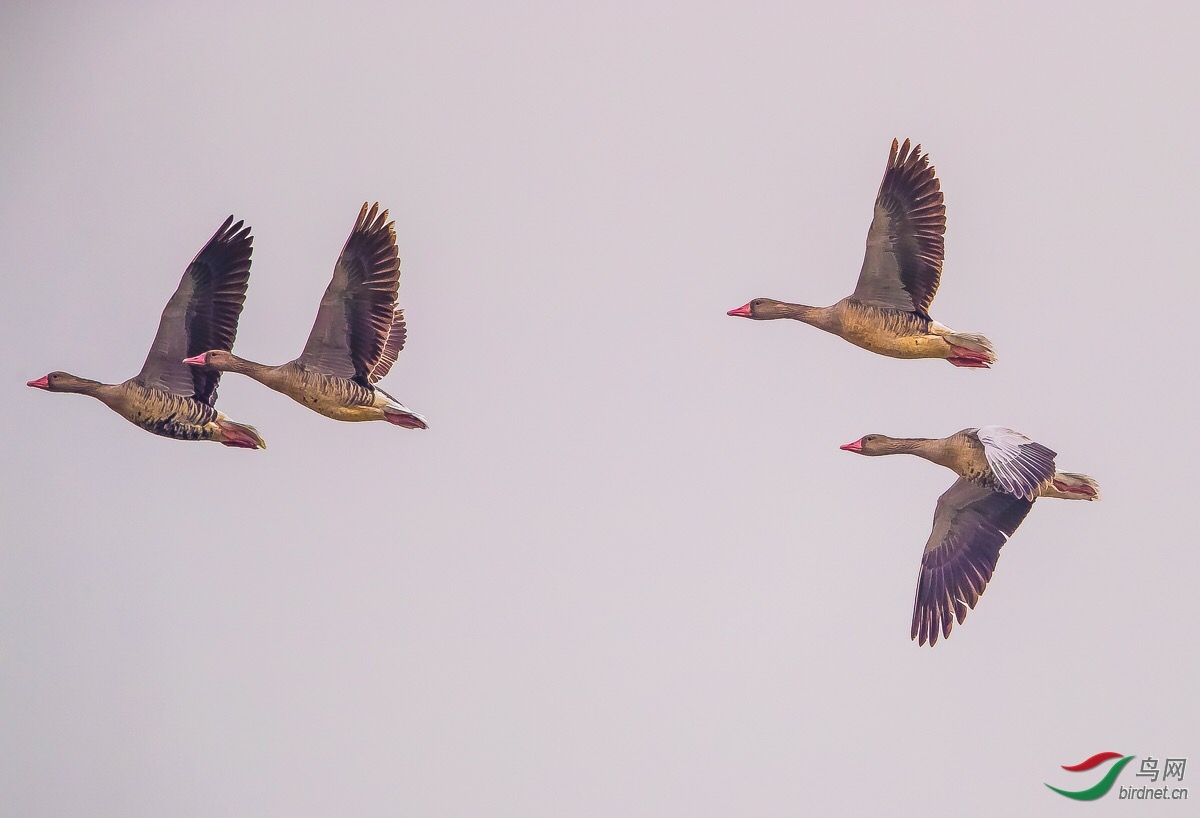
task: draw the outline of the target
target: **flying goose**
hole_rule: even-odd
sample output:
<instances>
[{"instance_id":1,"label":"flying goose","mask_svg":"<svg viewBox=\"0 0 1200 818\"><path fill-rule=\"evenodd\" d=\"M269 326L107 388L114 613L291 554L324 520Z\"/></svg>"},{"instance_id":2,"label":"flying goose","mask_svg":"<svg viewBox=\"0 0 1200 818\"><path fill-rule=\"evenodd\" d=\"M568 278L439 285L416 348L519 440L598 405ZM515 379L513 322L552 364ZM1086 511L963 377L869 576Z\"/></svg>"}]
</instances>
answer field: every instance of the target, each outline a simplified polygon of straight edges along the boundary
<instances>
[{"instance_id":1,"label":"flying goose","mask_svg":"<svg viewBox=\"0 0 1200 818\"><path fill-rule=\"evenodd\" d=\"M234 355L226 349L214 349L188 357L184 362L201 371L241 373L325 416L342 421L385 421L409 429L427 429L426 420L375 385L386 375L404 345L406 333L403 311L395 308L400 271L394 223L388 221L388 211L364 204L335 266L334 275L324 295L306 345L298 359L276 366L263 365Z\"/></svg>"},{"instance_id":2,"label":"flying goose","mask_svg":"<svg viewBox=\"0 0 1200 818\"><path fill-rule=\"evenodd\" d=\"M969 608L974 608L995 568L1001 547L1020 525L1038 497L1098 501L1099 485L1088 475L1056 472L1055 452L1010 429L997 426L969 428L942 439L896 439L874 433L840 447L844 450L870 456L905 453L915 455L955 471L960 477L938 500L932 530L921 560L910 637L922 644L936 645L939 633L947 639L956 620L961 625Z\"/></svg>"},{"instance_id":3,"label":"flying goose","mask_svg":"<svg viewBox=\"0 0 1200 818\"><path fill-rule=\"evenodd\" d=\"M220 373L187 366L181 359L207 349L230 350L234 341L248 283L252 249L251 229L229 216L187 268L178 287L162 313L158 331L140 374L119 384L105 384L56 370L26 385L54 392L69 392L93 396L137 426L158 435L181 440L212 440L227 446L252 449L265 448L265 443L253 427L232 421L214 408Z\"/></svg>"},{"instance_id":4,"label":"flying goose","mask_svg":"<svg viewBox=\"0 0 1200 818\"><path fill-rule=\"evenodd\" d=\"M927 154L922 154L920 145L911 150L907 138L902 147L893 139L887 166L875 203L873 220L868 232L865 257L854 293L829 307L813 307L758 297L727 315L763 320L790 318L840 336L851 343L881 355L898 358L944 358L957 367L988 368L996 359L990 340L979 334L957 332L931 319L928 310L939 285L944 255L945 207L940 185Z\"/></svg>"}]
</instances>

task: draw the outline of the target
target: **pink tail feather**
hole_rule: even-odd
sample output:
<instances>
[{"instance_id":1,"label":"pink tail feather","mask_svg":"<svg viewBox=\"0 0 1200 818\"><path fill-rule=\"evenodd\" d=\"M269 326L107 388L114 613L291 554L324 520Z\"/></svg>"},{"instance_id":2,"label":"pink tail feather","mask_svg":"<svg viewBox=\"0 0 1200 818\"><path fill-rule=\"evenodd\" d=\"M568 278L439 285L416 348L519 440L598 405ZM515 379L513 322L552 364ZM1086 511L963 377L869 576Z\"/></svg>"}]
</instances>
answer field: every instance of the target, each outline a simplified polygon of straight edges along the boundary
<instances>
[{"instance_id":1,"label":"pink tail feather","mask_svg":"<svg viewBox=\"0 0 1200 818\"><path fill-rule=\"evenodd\" d=\"M1066 499L1094 501L1100 499L1100 489L1098 483L1090 476L1074 473L1056 473L1048 486L1042 490L1041 496Z\"/></svg>"},{"instance_id":2,"label":"pink tail feather","mask_svg":"<svg viewBox=\"0 0 1200 818\"><path fill-rule=\"evenodd\" d=\"M995 352L990 341L983 335L972 333L947 332L942 335L951 347L952 354L946 358L953 366L973 368L989 368L996 360Z\"/></svg>"},{"instance_id":3,"label":"pink tail feather","mask_svg":"<svg viewBox=\"0 0 1200 818\"><path fill-rule=\"evenodd\" d=\"M266 449L266 444L254 427L234 422L226 418L219 418L216 422L221 436L214 438L223 445L231 447L253 449Z\"/></svg>"},{"instance_id":4,"label":"pink tail feather","mask_svg":"<svg viewBox=\"0 0 1200 818\"><path fill-rule=\"evenodd\" d=\"M428 429L427 424L423 417L415 413L401 411L389 408L383 408L384 416L388 423L409 429Z\"/></svg>"}]
</instances>

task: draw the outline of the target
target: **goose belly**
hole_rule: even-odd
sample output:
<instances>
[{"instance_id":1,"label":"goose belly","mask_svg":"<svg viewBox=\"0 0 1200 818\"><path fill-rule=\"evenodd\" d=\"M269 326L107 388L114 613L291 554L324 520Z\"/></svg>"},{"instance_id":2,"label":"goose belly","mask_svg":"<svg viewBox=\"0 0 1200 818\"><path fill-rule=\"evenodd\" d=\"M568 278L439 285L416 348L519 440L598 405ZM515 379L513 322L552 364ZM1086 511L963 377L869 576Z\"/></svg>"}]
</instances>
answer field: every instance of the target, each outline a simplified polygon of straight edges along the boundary
<instances>
[{"instance_id":1,"label":"goose belly","mask_svg":"<svg viewBox=\"0 0 1200 818\"><path fill-rule=\"evenodd\" d=\"M890 357L906 359L937 358L945 358L952 354L950 346L942 336L921 333L909 335L877 331L848 331L843 334L843 338L851 343L875 353Z\"/></svg>"},{"instance_id":2,"label":"goose belly","mask_svg":"<svg viewBox=\"0 0 1200 818\"><path fill-rule=\"evenodd\" d=\"M213 440L215 428L211 422L203 422L201 418L190 417L180 412L157 414L136 410L129 413L121 412L122 416L138 427L153 434L178 440Z\"/></svg>"},{"instance_id":3,"label":"goose belly","mask_svg":"<svg viewBox=\"0 0 1200 818\"><path fill-rule=\"evenodd\" d=\"M897 358L943 358L950 354L950 346L943 338L931 331L933 322L910 313L864 305L848 300L844 300L834 307L836 322L830 329L848 342L877 354Z\"/></svg>"},{"instance_id":4,"label":"goose belly","mask_svg":"<svg viewBox=\"0 0 1200 818\"><path fill-rule=\"evenodd\" d=\"M296 401L318 413L335 420L351 422L358 422L384 419L381 410L372 405L364 405L360 403L351 403L347 400L347 396L333 395L322 392L309 392L297 394L288 394Z\"/></svg>"}]
</instances>

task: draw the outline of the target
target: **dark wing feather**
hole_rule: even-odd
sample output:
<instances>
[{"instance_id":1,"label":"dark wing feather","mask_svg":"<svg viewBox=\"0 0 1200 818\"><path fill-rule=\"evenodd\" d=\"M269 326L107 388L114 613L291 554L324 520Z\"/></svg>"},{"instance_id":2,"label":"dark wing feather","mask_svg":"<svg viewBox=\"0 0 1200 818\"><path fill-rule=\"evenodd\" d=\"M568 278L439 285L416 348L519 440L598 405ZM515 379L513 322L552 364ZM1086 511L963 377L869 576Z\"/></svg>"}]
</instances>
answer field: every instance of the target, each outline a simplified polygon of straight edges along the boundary
<instances>
[{"instance_id":1,"label":"dark wing feather","mask_svg":"<svg viewBox=\"0 0 1200 818\"><path fill-rule=\"evenodd\" d=\"M1028 514L1034 501L989 489L961 477L938 499L932 531L924 552L915 597L911 635L920 644L936 644L939 636L948 637L955 621L962 624L968 609L974 608L991 577L997 563L1000 549Z\"/></svg>"},{"instance_id":2,"label":"dark wing feather","mask_svg":"<svg viewBox=\"0 0 1200 818\"><path fill-rule=\"evenodd\" d=\"M210 406L215 403L220 372L206 367L195 367L183 363L183 359L212 350L231 351L236 335L238 322L245 298L251 264L252 244L251 228L229 216L187 268L176 291L164 309L157 334L138 378L143 385L185 397L191 397Z\"/></svg>"},{"instance_id":3,"label":"dark wing feather","mask_svg":"<svg viewBox=\"0 0 1200 818\"><path fill-rule=\"evenodd\" d=\"M865 258L852 299L870 306L910 311L927 318L929 308L939 285L944 253L945 207L939 181L927 155L922 153L919 145L910 151L909 139L900 147L894 139L885 173L875 203L873 220L868 233Z\"/></svg>"},{"instance_id":4,"label":"dark wing feather","mask_svg":"<svg viewBox=\"0 0 1200 818\"><path fill-rule=\"evenodd\" d=\"M369 208L365 203L336 264L333 277L323 297L311 332L303 352L297 361L314 370L339 377L352 378L366 385L384 350L393 319L399 280L399 263L394 223L388 221L387 210L380 213L378 203Z\"/></svg>"},{"instance_id":5,"label":"dark wing feather","mask_svg":"<svg viewBox=\"0 0 1200 818\"><path fill-rule=\"evenodd\" d=\"M384 349L378 362L372 372L370 378L371 383L375 383L387 375L403 347L406 339L406 328L403 310L395 310L392 323Z\"/></svg>"}]
</instances>

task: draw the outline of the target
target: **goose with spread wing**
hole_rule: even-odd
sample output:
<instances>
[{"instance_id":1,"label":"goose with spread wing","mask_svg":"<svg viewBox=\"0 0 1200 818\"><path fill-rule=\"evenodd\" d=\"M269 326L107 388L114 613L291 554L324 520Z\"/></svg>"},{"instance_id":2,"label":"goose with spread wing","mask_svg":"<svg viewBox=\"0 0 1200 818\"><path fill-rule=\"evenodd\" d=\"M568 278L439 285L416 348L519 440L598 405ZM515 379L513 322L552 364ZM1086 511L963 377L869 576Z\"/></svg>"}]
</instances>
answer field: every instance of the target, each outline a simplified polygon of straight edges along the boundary
<instances>
[{"instance_id":1,"label":"goose with spread wing","mask_svg":"<svg viewBox=\"0 0 1200 818\"><path fill-rule=\"evenodd\" d=\"M996 359L990 340L979 334L957 332L933 320L928 312L939 285L943 263L946 220L944 199L936 173L919 145L912 149L908 139L901 145L894 139L875 205L873 220L868 232L865 256L854 293L828 307L813 307L759 297L727 314L759 320L794 319L832 333L869 351L895 358L942 358L959 367L988 368Z\"/></svg>"},{"instance_id":2,"label":"goose with spread wing","mask_svg":"<svg viewBox=\"0 0 1200 818\"><path fill-rule=\"evenodd\" d=\"M1022 522L1038 497L1098 501L1099 485L1088 475L1057 472L1055 452L1019 433L1001 426L966 429L943 439L897 439L873 433L840 448L867 456L909 453L949 468L960 477L938 500L932 531L923 553L914 606L910 637L920 644L936 644L939 636L947 639L955 622L962 624L968 609L974 608L994 571L1001 548Z\"/></svg>"},{"instance_id":3,"label":"goose with spread wing","mask_svg":"<svg viewBox=\"0 0 1200 818\"><path fill-rule=\"evenodd\" d=\"M255 428L232 421L214 407L220 372L199 370L184 364L183 358L208 349L231 350L248 286L253 241L250 228L228 217L187 268L178 287L162 313L159 329L140 374L119 384L107 384L58 371L28 382L28 386L54 392L67 392L93 396L126 419L145 430L161 436L175 439L216 441L231 447L257 449L266 447Z\"/></svg>"},{"instance_id":4,"label":"goose with spread wing","mask_svg":"<svg viewBox=\"0 0 1200 818\"><path fill-rule=\"evenodd\" d=\"M426 420L383 391L375 383L387 374L405 343L406 331L403 311L396 308L400 270L394 223L388 220L388 211L364 204L340 255L303 352L297 359L274 367L238 357L227 350L215 349L188 357L185 362L200 371L241 373L327 417L350 422L381 420L409 429L427 429Z\"/></svg>"}]
</instances>

